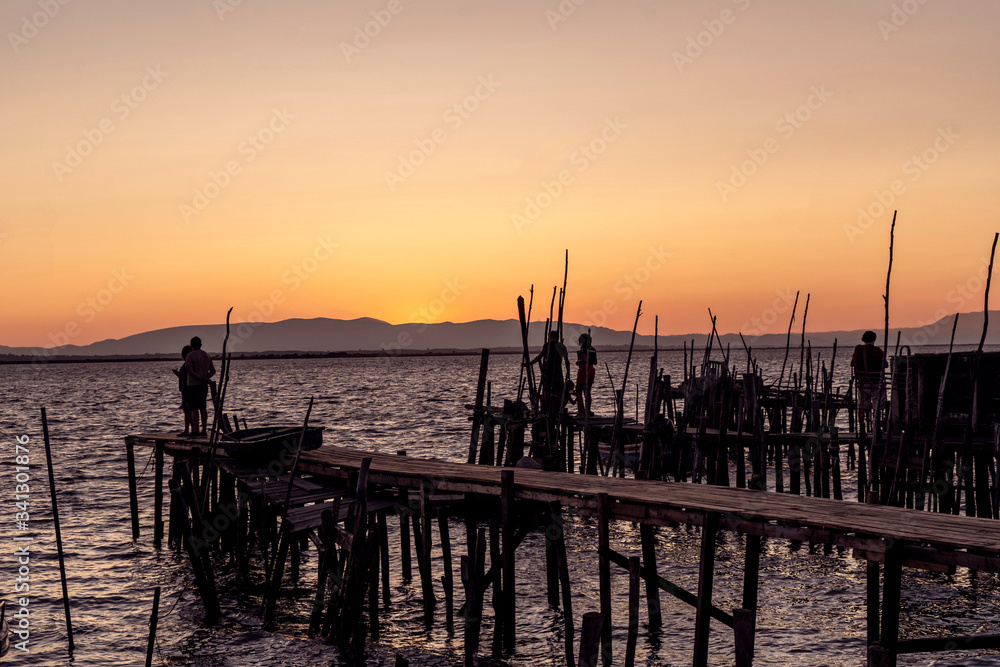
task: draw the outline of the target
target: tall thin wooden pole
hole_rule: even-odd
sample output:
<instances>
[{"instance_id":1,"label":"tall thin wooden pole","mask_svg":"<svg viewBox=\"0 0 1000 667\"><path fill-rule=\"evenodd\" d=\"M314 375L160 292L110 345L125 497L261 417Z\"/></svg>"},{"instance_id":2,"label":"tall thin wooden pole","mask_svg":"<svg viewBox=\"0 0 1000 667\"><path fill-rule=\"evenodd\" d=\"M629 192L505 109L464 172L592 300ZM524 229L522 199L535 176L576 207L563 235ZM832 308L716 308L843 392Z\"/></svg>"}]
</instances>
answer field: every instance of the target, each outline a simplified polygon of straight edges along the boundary
<instances>
[{"instance_id":1,"label":"tall thin wooden pole","mask_svg":"<svg viewBox=\"0 0 1000 667\"><path fill-rule=\"evenodd\" d=\"M41 413L45 449L47 465L54 526L56 539L65 614L68 638L68 650L72 654L74 646L70 607L64 558L57 503L57 497L47 421L46 409L42 406Z\"/></svg>"},{"instance_id":2,"label":"tall thin wooden pole","mask_svg":"<svg viewBox=\"0 0 1000 667\"><path fill-rule=\"evenodd\" d=\"M778 389L780 390L783 379L789 351L791 330L794 322L798 299L799 299L799 291L797 291L790 320L786 337L786 346L781 371L778 382Z\"/></svg>"}]
</instances>

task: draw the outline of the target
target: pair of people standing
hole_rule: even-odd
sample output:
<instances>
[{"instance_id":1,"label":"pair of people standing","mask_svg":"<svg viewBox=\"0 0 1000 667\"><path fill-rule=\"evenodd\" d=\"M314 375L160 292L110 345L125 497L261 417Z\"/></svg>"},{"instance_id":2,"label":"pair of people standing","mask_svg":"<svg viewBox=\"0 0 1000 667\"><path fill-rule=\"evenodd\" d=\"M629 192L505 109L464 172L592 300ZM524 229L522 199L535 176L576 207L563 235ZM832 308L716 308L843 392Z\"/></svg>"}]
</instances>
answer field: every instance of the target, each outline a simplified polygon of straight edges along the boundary
<instances>
[{"instance_id":1,"label":"pair of people standing","mask_svg":"<svg viewBox=\"0 0 1000 667\"><path fill-rule=\"evenodd\" d=\"M540 385L544 410L555 415L567 400L577 404L577 417L592 416L591 405L591 390L596 374L596 351L591 345L591 336L585 332L578 337L579 347L576 364L578 368L576 384L565 379L571 375L567 349L559 340L558 331L550 331L549 338L540 352L529 364L540 363L541 372ZM565 376L561 371L564 366L566 370Z\"/></svg>"},{"instance_id":2,"label":"pair of people standing","mask_svg":"<svg viewBox=\"0 0 1000 667\"><path fill-rule=\"evenodd\" d=\"M210 379L215 373L214 363L208 353L203 350L201 338L196 336L191 339L190 345L184 347L181 352L184 362L179 369L173 369L173 373L177 376L182 399L181 408L184 413L184 432L177 435L184 437L207 437L207 401Z\"/></svg>"}]
</instances>

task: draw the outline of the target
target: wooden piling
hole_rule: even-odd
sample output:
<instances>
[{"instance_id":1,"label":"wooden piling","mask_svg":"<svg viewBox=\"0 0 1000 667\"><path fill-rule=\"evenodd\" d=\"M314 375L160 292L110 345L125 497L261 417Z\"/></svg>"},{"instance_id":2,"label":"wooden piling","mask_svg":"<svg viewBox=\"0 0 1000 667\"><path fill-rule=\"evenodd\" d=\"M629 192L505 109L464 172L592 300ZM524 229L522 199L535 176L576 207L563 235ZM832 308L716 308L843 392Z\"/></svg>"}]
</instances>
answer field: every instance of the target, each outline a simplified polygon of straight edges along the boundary
<instances>
[{"instance_id":1,"label":"wooden piling","mask_svg":"<svg viewBox=\"0 0 1000 667\"><path fill-rule=\"evenodd\" d=\"M68 650L71 655L74 649L74 642L64 556L58 511L57 497L46 413L46 409L42 406L41 414L44 444L48 473L52 509L52 513L60 574L68 639Z\"/></svg>"},{"instance_id":2,"label":"wooden piling","mask_svg":"<svg viewBox=\"0 0 1000 667\"><path fill-rule=\"evenodd\" d=\"M598 661L598 652L601 641L602 628L604 624L602 614L597 612L588 612L583 615L578 667L597 667Z\"/></svg>"},{"instance_id":3,"label":"wooden piling","mask_svg":"<svg viewBox=\"0 0 1000 667\"><path fill-rule=\"evenodd\" d=\"M221 613L218 599L211 573L205 569L204 560L199 548L195 545L188 519L188 508L182 494L180 486L176 480L170 478L169 485L173 502L177 503L181 520L179 528L181 537L189 556L194 574L197 587L205 609L205 625L212 625L217 621Z\"/></svg>"},{"instance_id":4,"label":"wooden piling","mask_svg":"<svg viewBox=\"0 0 1000 667\"><path fill-rule=\"evenodd\" d=\"M154 548L158 550L161 546L164 531L163 522L163 476L164 454L164 446L162 442L157 441L154 446L155 447L154 458L154 520L153 543Z\"/></svg>"},{"instance_id":5,"label":"wooden piling","mask_svg":"<svg viewBox=\"0 0 1000 667\"><path fill-rule=\"evenodd\" d=\"M831 471L833 488L833 498L836 500L843 500L841 472L839 430L837 426L830 426L830 458L832 465Z\"/></svg>"},{"instance_id":6,"label":"wooden piling","mask_svg":"<svg viewBox=\"0 0 1000 667\"><path fill-rule=\"evenodd\" d=\"M756 618L758 606L759 586L759 568L761 549L761 537L757 535L746 534L743 590L742 597L742 608L734 611L734 630L736 638L737 667L749 667L752 663L754 653L755 641Z\"/></svg>"},{"instance_id":7,"label":"wooden piling","mask_svg":"<svg viewBox=\"0 0 1000 667\"><path fill-rule=\"evenodd\" d=\"M712 592L714 580L714 567L717 530L718 532L719 514L712 512L707 512L704 516L702 527L702 539L699 572L698 594L697 599L694 656L693 664L697 667L706 667L708 663L708 646L712 604Z\"/></svg>"},{"instance_id":8,"label":"wooden piling","mask_svg":"<svg viewBox=\"0 0 1000 667\"><path fill-rule=\"evenodd\" d=\"M489 357L490 351L484 347L481 352L480 366L477 387L474 413L472 431L467 462L471 464L476 462L476 452L478 444L480 432L480 428L484 418L485 413L484 404L484 395L485 391Z\"/></svg>"},{"instance_id":9,"label":"wooden piling","mask_svg":"<svg viewBox=\"0 0 1000 667\"><path fill-rule=\"evenodd\" d=\"M514 526L515 522L513 513L514 487L514 470L502 470L501 475L501 511L502 533L502 582L504 619L503 620L503 647L505 651L510 652L514 650L515 642L515 600L514 541Z\"/></svg>"},{"instance_id":10,"label":"wooden piling","mask_svg":"<svg viewBox=\"0 0 1000 667\"><path fill-rule=\"evenodd\" d=\"M736 667L751 667L753 662L754 644L754 614L748 609L734 609L733 613L736 657L735 662Z\"/></svg>"},{"instance_id":11,"label":"wooden piling","mask_svg":"<svg viewBox=\"0 0 1000 667\"><path fill-rule=\"evenodd\" d=\"M412 577L411 554L409 529L410 517L412 510L409 503L409 492L407 488L401 487L398 493L398 512L400 524L400 532L401 574L404 581L409 581ZM406 456L406 450L397 450L397 456Z\"/></svg>"},{"instance_id":12,"label":"wooden piling","mask_svg":"<svg viewBox=\"0 0 1000 667\"><path fill-rule=\"evenodd\" d=\"M494 657L499 657L503 651L503 643L504 625L507 619L504 610L504 597L502 583L503 568L497 566L502 564L501 529L501 519L491 519L489 523L489 544L492 580L490 582L492 593L491 605L494 613L494 631L492 643L492 653Z\"/></svg>"},{"instance_id":13,"label":"wooden piling","mask_svg":"<svg viewBox=\"0 0 1000 667\"><path fill-rule=\"evenodd\" d=\"M598 495L599 567L599 592L602 622L601 633L601 650L602 662L605 667L611 666L612 658L611 597L610 546L609 529L610 508L608 496L605 492Z\"/></svg>"},{"instance_id":14,"label":"wooden piling","mask_svg":"<svg viewBox=\"0 0 1000 667\"><path fill-rule=\"evenodd\" d=\"M138 507L137 484L135 465L134 444L131 439L126 439L126 447L130 508L132 535L133 541L138 540L140 536L139 513Z\"/></svg>"},{"instance_id":15,"label":"wooden piling","mask_svg":"<svg viewBox=\"0 0 1000 667\"><path fill-rule=\"evenodd\" d=\"M640 536L643 564L646 570L646 592L648 612L648 623L651 628L659 628L662 624L662 620L657 572L655 544L655 528L651 525L643 523L640 526Z\"/></svg>"},{"instance_id":16,"label":"wooden piling","mask_svg":"<svg viewBox=\"0 0 1000 667\"><path fill-rule=\"evenodd\" d=\"M384 604L388 605L391 601L390 586L390 575L389 571L390 561L388 539L387 519L384 511L379 511L376 518L379 536L379 549L381 561L382 589L382 597Z\"/></svg>"},{"instance_id":17,"label":"wooden piling","mask_svg":"<svg viewBox=\"0 0 1000 667\"><path fill-rule=\"evenodd\" d=\"M549 504L553 524L555 548L559 580L561 585L564 621L565 647L565 655L568 667L574 667L573 645L574 631L572 607L572 599L565 543L565 528L562 516L560 502L554 501Z\"/></svg>"},{"instance_id":18,"label":"wooden piling","mask_svg":"<svg viewBox=\"0 0 1000 667\"><path fill-rule=\"evenodd\" d=\"M559 603L559 578L555 539L559 530L556 523L555 517L550 508L549 516L550 522L545 534L546 584L548 603L551 607L558 607Z\"/></svg>"},{"instance_id":19,"label":"wooden piling","mask_svg":"<svg viewBox=\"0 0 1000 667\"><path fill-rule=\"evenodd\" d=\"M630 557L629 562L629 585L628 608L628 629L624 667L634 667L635 661L636 644L638 635L639 615L640 561L640 557Z\"/></svg>"},{"instance_id":20,"label":"wooden piling","mask_svg":"<svg viewBox=\"0 0 1000 667\"><path fill-rule=\"evenodd\" d=\"M438 514L438 523L442 552L442 557L444 572L441 578L445 598L446 610L446 621L449 634L453 632L453 594L454 586L450 535L447 515L444 508L440 506Z\"/></svg>"}]
</instances>

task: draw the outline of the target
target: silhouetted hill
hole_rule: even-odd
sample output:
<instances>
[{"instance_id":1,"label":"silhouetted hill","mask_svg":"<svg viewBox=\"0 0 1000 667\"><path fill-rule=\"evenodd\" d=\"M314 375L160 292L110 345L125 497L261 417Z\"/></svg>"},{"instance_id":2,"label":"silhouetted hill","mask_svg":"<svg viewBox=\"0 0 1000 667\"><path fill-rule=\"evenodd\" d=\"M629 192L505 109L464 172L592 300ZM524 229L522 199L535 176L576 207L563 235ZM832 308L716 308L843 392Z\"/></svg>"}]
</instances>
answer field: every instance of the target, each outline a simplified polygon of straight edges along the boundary
<instances>
[{"instance_id":1,"label":"silhouetted hill","mask_svg":"<svg viewBox=\"0 0 1000 667\"><path fill-rule=\"evenodd\" d=\"M228 348L235 355L292 352L318 353L335 352L385 351L391 354L435 350L466 350L486 347L496 350L519 350L521 346L520 326L517 320L480 320L466 323L406 324L395 325L371 318L348 320L316 318L287 320L271 323L232 323ZM102 357L141 355L178 355L181 347L196 335L202 337L206 351L220 353L225 335L225 324L207 324L167 328L81 346L70 345L53 348L0 347L0 354L10 359L10 355L35 357L70 356ZM628 347L632 332L568 323L564 325L564 340L572 350L580 332L591 330L596 347L606 349ZM923 327L900 328L902 345L947 345L950 337L953 314ZM807 332L806 337L813 347L828 347L836 340L843 349L858 344L863 329L831 332ZM982 330L983 317L982 312L961 314L955 343L961 345L978 344ZM660 349L679 348L693 340L696 347L705 346L708 332L695 334L660 336L657 342ZM785 347L787 330L753 336L744 335L745 343L752 348ZM529 332L529 345L536 351L543 342L544 322L533 322ZM990 321L995 324L986 341L992 345L1000 344L1000 312L992 311ZM738 334L723 334L722 343L738 349L743 345ZM651 348L654 343L652 335L636 335L636 347ZM793 327L792 345L797 346L802 334ZM890 330L890 347L895 346L897 329ZM879 345L883 344L881 327L872 326L879 335Z\"/></svg>"}]
</instances>

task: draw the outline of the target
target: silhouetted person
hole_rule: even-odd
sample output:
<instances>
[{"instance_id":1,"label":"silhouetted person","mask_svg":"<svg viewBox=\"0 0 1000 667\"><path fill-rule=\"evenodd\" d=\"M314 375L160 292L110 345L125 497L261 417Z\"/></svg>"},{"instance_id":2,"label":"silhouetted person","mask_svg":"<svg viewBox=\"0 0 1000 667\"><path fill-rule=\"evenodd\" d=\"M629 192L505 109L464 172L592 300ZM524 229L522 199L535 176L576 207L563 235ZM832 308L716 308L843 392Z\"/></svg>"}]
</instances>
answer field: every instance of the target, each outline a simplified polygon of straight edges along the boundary
<instances>
[{"instance_id":1,"label":"silhouetted person","mask_svg":"<svg viewBox=\"0 0 1000 667\"><path fill-rule=\"evenodd\" d=\"M171 369L174 374L178 377L178 384L181 395L181 409L184 415L184 432L177 435L181 437L188 437L192 432L192 411L188 394L189 392L187 383L188 377L186 360L188 355L192 349L190 345L185 345L182 349L182 359L185 361L179 369Z\"/></svg>"},{"instance_id":2,"label":"silhouetted person","mask_svg":"<svg viewBox=\"0 0 1000 667\"><path fill-rule=\"evenodd\" d=\"M576 364L578 368L577 378L575 388L576 393L577 417L592 416L591 405L591 389L596 376L597 352L591 345L591 335L582 332L578 339L579 347Z\"/></svg>"},{"instance_id":3,"label":"silhouetted person","mask_svg":"<svg viewBox=\"0 0 1000 667\"><path fill-rule=\"evenodd\" d=\"M529 362L529 365L540 362L540 385L543 411L558 414L559 408L563 402L563 395L565 384L565 378L569 376L570 369L566 347L560 342L557 331L550 331L548 340L543 346L539 354ZM565 365L565 376L562 371L562 365Z\"/></svg>"},{"instance_id":4,"label":"silhouetted person","mask_svg":"<svg viewBox=\"0 0 1000 667\"><path fill-rule=\"evenodd\" d=\"M192 437L202 437L207 435L207 398L210 379L215 373L214 365L210 356L202 348L202 340L196 336L191 339L191 349L186 359L190 407L192 414ZM198 417L200 413L201 424L200 431Z\"/></svg>"},{"instance_id":5,"label":"silhouetted person","mask_svg":"<svg viewBox=\"0 0 1000 667\"><path fill-rule=\"evenodd\" d=\"M883 350L873 344L878 336L872 331L866 331L862 336L863 345L856 345L851 361L858 398L858 404L859 416L868 413L874 406L876 415L884 403L885 387L881 382L883 371L887 364Z\"/></svg>"}]
</instances>

